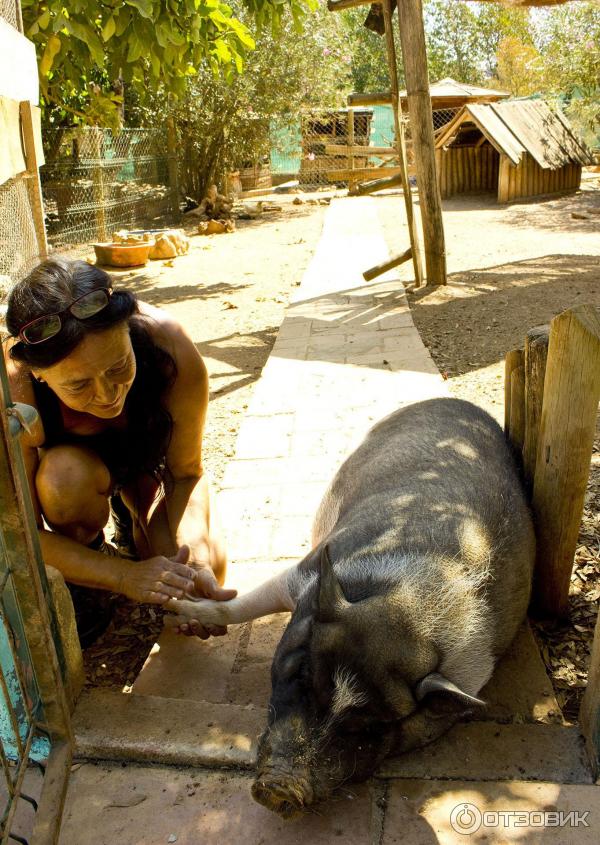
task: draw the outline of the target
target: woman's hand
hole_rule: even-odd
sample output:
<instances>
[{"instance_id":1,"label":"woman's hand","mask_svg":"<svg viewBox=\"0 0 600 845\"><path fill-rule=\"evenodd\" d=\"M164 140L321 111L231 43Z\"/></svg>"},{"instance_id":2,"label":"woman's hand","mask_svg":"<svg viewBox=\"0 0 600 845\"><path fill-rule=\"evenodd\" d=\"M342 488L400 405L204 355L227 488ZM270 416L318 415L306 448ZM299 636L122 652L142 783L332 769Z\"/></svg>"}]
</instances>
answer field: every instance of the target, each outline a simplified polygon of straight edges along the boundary
<instances>
[{"instance_id":1,"label":"woman's hand","mask_svg":"<svg viewBox=\"0 0 600 845\"><path fill-rule=\"evenodd\" d=\"M227 589L219 585L213 570L208 562L192 561L189 566L194 569L194 581L193 588L188 594L190 598L195 599L207 598L217 601L227 601L237 596L237 589ZM190 619L173 629L177 632L189 636L197 636L204 640L211 636L221 636L227 633L227 628L223 626L211 625L203 625L197 620ZM183 559L187 561L189 556L189 550L188 546L182 546L179 552L187 551Z\"/></svg>"},{"instance_id":2,"label":"woman's hand","mask_svg":"<svg viewBox=\"0 0 600 845\"><path fill-rule=\"evenodd\" d=\"M183 545L173 557L156 556L140 562L126 563L120 582L119 591L129 598L138 602L156 604L163 604L171 598L181 598L185 595L191 595L196 586L197 571L186 564L189 554L189 548Z\"/></svg>"}]
</instances>

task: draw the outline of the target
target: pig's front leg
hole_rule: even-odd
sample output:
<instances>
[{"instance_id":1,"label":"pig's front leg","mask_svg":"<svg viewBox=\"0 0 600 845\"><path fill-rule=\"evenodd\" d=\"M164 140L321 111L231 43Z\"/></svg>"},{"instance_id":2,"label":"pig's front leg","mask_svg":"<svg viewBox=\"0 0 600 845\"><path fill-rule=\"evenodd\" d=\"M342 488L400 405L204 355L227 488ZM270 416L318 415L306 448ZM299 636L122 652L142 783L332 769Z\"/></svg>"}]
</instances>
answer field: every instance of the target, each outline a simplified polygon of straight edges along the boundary
<instances>
[{"instance_id":1,"label":"pig's front leg","mask_svg":"<svg viewBox=\"0 0 600 845\"><path fill-rule=\"evenodd\" d=\"M217 601L206 599L170 599L164 607L177 615L175 622L185 624L194 619L203 625L213 625L224 626L246 622L260 617L288 610L293 612L296 602L292 595L296 567L293 566L246 594L226 601Z\"/></svg>"}]
</instances>

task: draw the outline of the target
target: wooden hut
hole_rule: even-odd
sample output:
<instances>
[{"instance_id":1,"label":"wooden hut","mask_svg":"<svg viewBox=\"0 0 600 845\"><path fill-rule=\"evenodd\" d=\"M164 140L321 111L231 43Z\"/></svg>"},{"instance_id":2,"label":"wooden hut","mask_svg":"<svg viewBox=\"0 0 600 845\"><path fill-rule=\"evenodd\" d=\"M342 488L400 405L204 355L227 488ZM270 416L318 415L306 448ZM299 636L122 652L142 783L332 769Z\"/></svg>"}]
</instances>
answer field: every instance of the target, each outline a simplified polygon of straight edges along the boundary
<instances>
[{"instance_id":1,"label":"wooden hut","mask_svg":"<svg viewBox=\"0 0 600 845\"><path fill-rule=\"evenodd\" d=\"M579 188L582 166L592 163L592 156L561 113L552 111L541 99L466 105L437 137L435 145L438 180L443 199L461 193L492 192L497 193L498 202L507 202L536 196L562 193Z\"/></svg>"},{"instance_id":2,"label":"wooden hut","mask_svg":"<svg viewBox=\"0 0 600 845\"><path fill-rule=\"evenodd\" d=\"M473 103L484 103L497 102L510 96L509 92L494 89L490 89L459 82L449 77L430 84L429 90L434 128L436 132L451 120L463 106ZM408 113L408 105L407 90L398 92L404 113Z\"/></svg>"}]
</instances>

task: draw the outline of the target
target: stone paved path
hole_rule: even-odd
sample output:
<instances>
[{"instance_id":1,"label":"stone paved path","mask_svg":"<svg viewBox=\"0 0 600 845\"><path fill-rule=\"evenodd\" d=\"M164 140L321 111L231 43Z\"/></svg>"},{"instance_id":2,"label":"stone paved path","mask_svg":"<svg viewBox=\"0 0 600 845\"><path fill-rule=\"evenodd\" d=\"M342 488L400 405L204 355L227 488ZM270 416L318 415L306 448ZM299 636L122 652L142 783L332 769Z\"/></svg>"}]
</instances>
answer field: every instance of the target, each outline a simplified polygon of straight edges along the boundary
<instances>
[{"instance_id":1,"label":"stone paved path","mask_svg":"<svg viewBox=\"0 0 600 845\"><path fill-rule=\"evenodd\" d=\"M75 773L60 845L152 845L164 842L214 845L293 845L297 842L384 845L467 841L450 827L451 809L462 800L475 803L482 809L586 809L598 801L598 787L592 785L577 729L564 725L529 628L524 628L483 694L491 702L486 721L461 725L430 749L387 763L380 778L356 788L307 818L286 824L252 802L249 792L250 776L239 770L252 767L257 737L265 724L271 657L289 616L282 614L231 629L227 637L205 642L163 634L129 695L100 691L83 695L74 718L80 756L186 765L191 769L87 764ZM445 385L415 329L403 291L393 272L368 285L360 273L388 256L372 197L332 201L317 252L289 307L241 428L235 456L226 470L219 504L232 562L227 582L244 592L300 558L309 550L311 520L326 486L344 457L359 443L373 423L401 405L446 394ZM600 819L591 828L555 829L484 827L468 841L493 843L516 841L583 845L597 841ZM215 772L222 765L238 766L238 772Z\"/></svg>"}]
</instances>

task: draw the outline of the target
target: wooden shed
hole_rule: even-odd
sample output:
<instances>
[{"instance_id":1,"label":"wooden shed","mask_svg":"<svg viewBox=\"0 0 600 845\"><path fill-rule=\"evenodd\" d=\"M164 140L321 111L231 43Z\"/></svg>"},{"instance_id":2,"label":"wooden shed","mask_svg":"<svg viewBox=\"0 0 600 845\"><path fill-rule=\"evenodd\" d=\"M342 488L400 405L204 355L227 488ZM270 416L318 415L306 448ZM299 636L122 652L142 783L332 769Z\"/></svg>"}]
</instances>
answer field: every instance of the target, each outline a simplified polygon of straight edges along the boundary
<instances>
[{"instance_id":1,"label":"wooden shed","mask_svg":"<svg viewBox=\"0 0 600 845\"><path fill-rule=\"evenodd\" d=\"M437 137L435 145L438 181L443 199L460 193L497 192L498 202L507 202L530 197L567 192L579 188L582 166L593 163L591 153L577 137L565 117L559 112L553 112L543 100L527 100L480 104L467 104Z\"/></svg>"}]
</instances>

